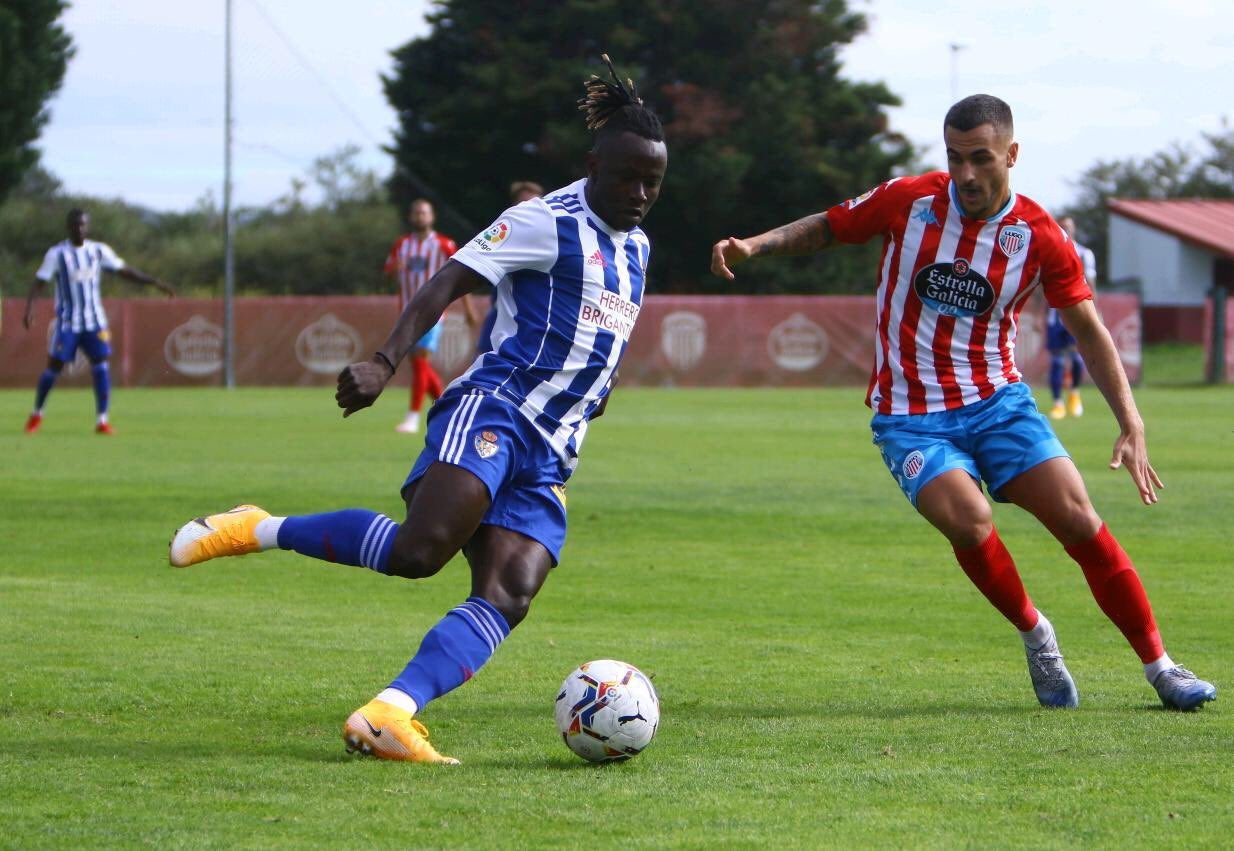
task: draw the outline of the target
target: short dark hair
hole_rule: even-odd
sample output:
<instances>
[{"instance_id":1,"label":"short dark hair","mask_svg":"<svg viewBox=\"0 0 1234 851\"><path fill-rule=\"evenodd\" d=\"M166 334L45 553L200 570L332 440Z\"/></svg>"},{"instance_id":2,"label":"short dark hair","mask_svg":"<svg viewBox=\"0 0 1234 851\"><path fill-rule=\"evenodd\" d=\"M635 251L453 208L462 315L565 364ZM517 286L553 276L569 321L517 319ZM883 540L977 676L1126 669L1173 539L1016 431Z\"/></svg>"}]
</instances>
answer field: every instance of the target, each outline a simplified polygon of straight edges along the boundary
<instances>
[{"instance_id":1,"label":"short dark hair","mask_svg":"<svg viewBox=\"0 0 1234 851\"><path fill-rule=\"evenodd\" d=\"M579 100L579 109L584 112L587 129L594 131L597 143L605 137L623 132L631 132L653 141L664 141L663 127L658 117L644 105L632 80L627 79L624 84L617 75L607 54L602 54L601 58L608 67L612 82L593 75L585 85L587 94Z\"/></svg>"},{"instance_id":2,"label":"short dark hair","mask_svg":"<svg viewBox=\"0 0 1234 851\"><path fill-rule=\"evenodd\" d=\"M412 200L408 206L408 210L417 205L418 204L426 204L435 211L435 206L430 199L421 196Z\"/></svg>"},{"instance_id":3,"label":"short dark hair","mask_svg":"<svg viewBox=\"0 0 1234 851\"><path fill-rule=\"evenodd\" d=\"M65 218L66 225L71 224L75 219L88 215L84 209L75 207L69 210Z\"/></svg>"},{"instance_id":4,"label":"short dark hair","mask_svg":"<svg viewBox=\"0 0 1234 851\"><path fill-rule=\"evenodd\" d=\"M951 127L963 132L970 131L984 124L991 124L998 132L1014 133L1012 111L1008 104L995 96L984 94L975 94L964 98L953 105L947 112L943 127Z\"/></svg>"},{"instance_id":5,"label":"short dark hair","mask_svg":"<svg viewBox=\"0 0 1234 851\"><path fill-rule=\"evenodd\" d=\"M509 191L511 199L524 192L529 192L536 196L540 196L544 194L544 188L538 183L532 181L520 180L512 183Z\"/></svg>"}]
</instances>

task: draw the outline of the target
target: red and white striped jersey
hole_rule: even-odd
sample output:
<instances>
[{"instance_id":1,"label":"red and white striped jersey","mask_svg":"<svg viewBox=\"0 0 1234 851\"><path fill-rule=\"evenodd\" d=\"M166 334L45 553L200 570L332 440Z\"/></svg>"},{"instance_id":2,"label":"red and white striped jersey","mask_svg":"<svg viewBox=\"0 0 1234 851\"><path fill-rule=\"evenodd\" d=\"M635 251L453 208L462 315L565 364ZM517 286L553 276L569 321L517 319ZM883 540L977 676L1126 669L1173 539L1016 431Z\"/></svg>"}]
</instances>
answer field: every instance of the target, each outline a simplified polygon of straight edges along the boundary
<instances>
[{"instance_id":1,"label":"red and white striped jersey","mask_svg":"<svg viewBox=\"0 0 1234 851\"><path fill-rule=\"evenodd\" d=\"M1039 284L1050 306L1063 309L1092 297L1080 260L1058 223L1034 201L1013 193L1004 208L986 220L964 216L948 173L938 172L915 177L896 178L826 211L829 225L839 242L861 243L882 234L884 243L879 269L876 355L866 402L880 414L917 414L958 408L989 397L1001 386L1022 380L1013 358L1019 313Z\"/></svg>"},{"instance_id":2,"label":"red and white striped jersey","mask_svg":"<svg viewBox=\"0 0 1234 851\"><path fill-rule=\"evenodd\" d=\"M402 235L392 246L384 266L385 274L397 276L400 286L400 306L405 306L415 294L445 263L457 250L457 244L448 237L431 231L422 239L412 234Z\"/></svg>"}]
</instances>

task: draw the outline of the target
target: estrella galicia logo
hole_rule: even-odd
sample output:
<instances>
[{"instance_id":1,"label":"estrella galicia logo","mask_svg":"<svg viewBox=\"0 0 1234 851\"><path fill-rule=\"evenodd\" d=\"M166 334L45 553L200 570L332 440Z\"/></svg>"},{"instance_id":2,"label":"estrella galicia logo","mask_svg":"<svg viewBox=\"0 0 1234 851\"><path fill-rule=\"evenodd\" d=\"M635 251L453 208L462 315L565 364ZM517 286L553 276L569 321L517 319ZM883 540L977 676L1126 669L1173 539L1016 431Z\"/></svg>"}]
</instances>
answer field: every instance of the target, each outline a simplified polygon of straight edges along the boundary
<instances>
[{"instance_id":1,"label":"estrella galicia logo","mask_svg":"<svg viewBox=\"0 0 1234 851\"><path fill-rule=\"evenodd\" d=\"M952 262L934 263L919 269L914 278L914 290L925 305L944 315L973 317L985 314L994 306L996 294L993 285L982 275L971 268L969 262L961 257Z\"/></svg>"}]
</instances>

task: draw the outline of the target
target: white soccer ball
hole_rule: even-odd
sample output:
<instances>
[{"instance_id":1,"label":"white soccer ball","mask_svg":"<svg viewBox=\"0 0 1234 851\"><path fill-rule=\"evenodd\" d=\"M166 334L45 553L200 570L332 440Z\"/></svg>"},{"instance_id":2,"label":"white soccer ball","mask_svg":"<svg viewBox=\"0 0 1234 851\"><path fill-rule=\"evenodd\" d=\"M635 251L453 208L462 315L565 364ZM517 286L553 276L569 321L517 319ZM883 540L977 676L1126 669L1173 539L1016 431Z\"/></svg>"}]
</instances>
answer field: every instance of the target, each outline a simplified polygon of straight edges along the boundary
<instances>
[{"instance_id":1,"label":"white soccer ball","mask_svg":"<svg viewBox=\"0 0 1234 851\"><path fill-rule=\"evenodd\" d=\"M581 665L564 680L556 700L555 721L564 742L574 753L591 762L624 761L646 748L656 733L660 715L658 696L649 679L635 667L616 660L596 660Z\"/></svg>"}]
</instances>

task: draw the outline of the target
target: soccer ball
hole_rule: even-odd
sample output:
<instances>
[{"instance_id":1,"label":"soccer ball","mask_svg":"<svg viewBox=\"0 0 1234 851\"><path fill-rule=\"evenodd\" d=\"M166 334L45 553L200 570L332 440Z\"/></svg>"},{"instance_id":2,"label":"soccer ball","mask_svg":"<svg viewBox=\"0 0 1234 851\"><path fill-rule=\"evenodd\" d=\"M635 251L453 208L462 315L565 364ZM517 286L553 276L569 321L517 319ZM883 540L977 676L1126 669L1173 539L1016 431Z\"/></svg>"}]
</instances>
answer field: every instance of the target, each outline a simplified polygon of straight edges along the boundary
<instances>
[{"instance_id":1,"label":"soccer ball","mask_svg":"<svg viewBox=\"0 0 1234 851\"><path fill-rule=\"evenodd\" d=\"M615 660L595 660L579 666L563 682L555 703L555 720L564 742L577 755L591 762L621 761L636 755L650 743L657 730L660 713L658 697L649 679L635 667Z\"/></svg>"}]
</instances>

